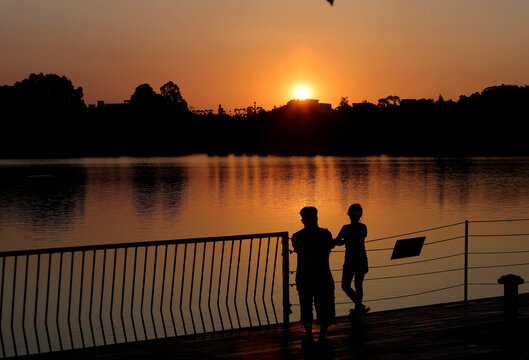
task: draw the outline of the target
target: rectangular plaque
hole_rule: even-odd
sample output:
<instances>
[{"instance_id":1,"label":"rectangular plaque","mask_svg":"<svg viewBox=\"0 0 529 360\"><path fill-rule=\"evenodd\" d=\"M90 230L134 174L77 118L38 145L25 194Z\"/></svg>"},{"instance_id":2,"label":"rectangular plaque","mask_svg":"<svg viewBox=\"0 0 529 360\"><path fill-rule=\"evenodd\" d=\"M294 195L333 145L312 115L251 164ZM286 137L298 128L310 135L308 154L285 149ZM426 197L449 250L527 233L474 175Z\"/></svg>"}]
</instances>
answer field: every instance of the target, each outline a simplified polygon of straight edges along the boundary
<instances>
[{"instance_id":1,"label":"rectangular plaque","mask_svg":"<svg viewBox=\"0 0 529 360\"><path fill-rule=\"evenodd\" d=\"M391 258L392 259L398 259L411 257L420 255L425 240L425 236L419 237L404 239L400 239L396 241Z\"/></svg>"}]
</instances>

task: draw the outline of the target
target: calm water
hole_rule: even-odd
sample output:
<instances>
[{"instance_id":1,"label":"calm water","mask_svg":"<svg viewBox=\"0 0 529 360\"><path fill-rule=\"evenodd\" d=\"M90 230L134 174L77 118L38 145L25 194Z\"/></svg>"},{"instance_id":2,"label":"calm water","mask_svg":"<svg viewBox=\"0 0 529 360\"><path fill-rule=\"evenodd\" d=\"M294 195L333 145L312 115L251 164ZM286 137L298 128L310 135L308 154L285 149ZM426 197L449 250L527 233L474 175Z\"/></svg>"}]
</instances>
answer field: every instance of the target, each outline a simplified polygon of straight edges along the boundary
<instances>
[{"instance_id":1,"label":"calm water","mask_svg":"<svg viewBox=\"0 0 529 360\"><path fill-rule=\"evenodd\" d=\"M462 160L446 159L370 157L365 158L315 157L259 157L255 156L229 157L190 156L186 157L137 159L127 158L58 160L0 160L0 250L25 249L239 234L282 231L294 232L301 228L298 212L305 205L315 205L319 210L320 226L328 228L335 236L348 219L345 211L351 203L358 202L364 206L364 221L368 227L368 240L470 220L529 218L529 158L479 158ZM435 284L434 288L450 287L462 283L461 271L450 271L435 275L386 279L403 274L455 269L462 266L462 257L452 257L442 261L399 267L378 267L392 264L387 251L372 251L393 246L395 239L368 243L371 270L367 277L386 278L366 282L366 299L376 299L429 290ZM483 284L471 287L471 298L501 294L501 289L492 285L502 273L515 272L528 279L528 266L476 270L471 273L470 281ZM505 238L471 238L471 251L509 251L529 250L529 238L521 236ZM379 301L372 307L380 309L462 299L462 288L454 288L401 300ZM483 224L471 222L470 231L474 234L529 233L529 222ZM424 248L421 259L458 254L464 249L462 239ZM527 252L503 257L491 255L471 257L471 266L526 262ZM427 242L463 235L464 227L460 225L427 235ZM341 266L343 253L334 252L331 265L337 270ZM337 285L337 302L346 301Z\"/></svg>"},{"instance_id":2,"label":"calm water","mask_svg":"<svg viewBox=\"0 0 529 360\"><path fill-rule=\"evenodd\" d=\"M363 220L369 227L369 237L374 238L468 220L524 218L529 217L529 158L489 158L465 160L408 159L404 158L270 157L222 157L191 156L175 158L140 159L129 158L33 161L0 160L0 249L5 250L224 235L279 231L294 232L300 228L299 209L306 205L315 205L320 211L320 225L329 229L335 235L347 220L346 209L353 202L362 203L365 212Z\"/></svg>"}]
</instances>

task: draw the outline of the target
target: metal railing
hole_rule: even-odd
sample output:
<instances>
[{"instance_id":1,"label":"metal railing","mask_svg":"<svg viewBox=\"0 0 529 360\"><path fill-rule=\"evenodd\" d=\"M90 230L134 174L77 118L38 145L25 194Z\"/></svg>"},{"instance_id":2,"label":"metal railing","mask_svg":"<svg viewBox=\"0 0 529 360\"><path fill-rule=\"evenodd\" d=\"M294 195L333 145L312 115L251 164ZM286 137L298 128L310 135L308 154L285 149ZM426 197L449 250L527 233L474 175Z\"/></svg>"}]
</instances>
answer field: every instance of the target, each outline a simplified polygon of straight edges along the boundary
<instances>
[{"instance_id":1,"label":"metal railing","mask_svg":"<svg viewBox=\"0 0 529 360\"><path fill-rule=\"evenodd\" d=\"M373 282L382 280L415 278L447 273L461 273L461 281L446 286L426 289L408 294L405 288L399 289L397 293L381 297L364 299L365 303L396 300L444 291L457 288L463 288L462 298L466 305L469 300L469 286L495 285L501 292L503 288L496 281L499 276L492 281L481 282L469 281L469 273L473 271L517 267L524 267L529 265L527 261L505 262L498 264L474 265L468 258L483 255L509 255L529 253L529 233L524 232L510 233L472 233L469 229L469 224L519 223L524 222L529 223L529 219L510 219L508 220L495 220L465 221L438 227L426 229L380 238L366 240L366 249L368 253L386 252L390 253L393 249L393 245L385 247L372 247L373 243L382 242L388 240L402 238L419 234L427 236L427 240L424 244L424 249L450 242L461 242L462 251L458 251L418 260L406 259L406 261L398 261L394 263L386 261L381 264L370 265L370 269L377 270L391 268L393 274L381 276L373 275L374 271L370 271L364 281ZM470 251L469 246L470 239L487 238L497 241L498 238L515 238L513 237L528 239L526 248L504 251ZM407 272L401 270L395 275L393 269L411 265L442 262L450 259L452 260L461 258L459 265L429 271ZM340 254L346 251L335 248L331 254ZM341 274L342 268L330 269L335 274ZM447 230L455 232L448 235L436 234ZM352 304L350 300L343 302L336 302L336 305ZM340 283L340 280L335 280L335 283ZM290 271L292 275L296 271ZM296 286L292 282L291 287ZM300 304L293 304L294 307ZM386 259L389 260L389 254Z\"/></svg>"},{"instance_id":2,"label":"metal railing","mask_svg":"<svg viewBox=\"0 0 529 360\"><path fill-rule=\"evenodd\" d=\"M205 238L19 251L0 252L0 357L10 357L177 336L181 336L280 323L278 301L284 304L281 279L275 279L280 265L278 259L288 244L288 234L284 232ZM288 255L281 262L288 270ZM283 321L288 320L288 314L283 313Z\"/></svg>"}]
</instances>

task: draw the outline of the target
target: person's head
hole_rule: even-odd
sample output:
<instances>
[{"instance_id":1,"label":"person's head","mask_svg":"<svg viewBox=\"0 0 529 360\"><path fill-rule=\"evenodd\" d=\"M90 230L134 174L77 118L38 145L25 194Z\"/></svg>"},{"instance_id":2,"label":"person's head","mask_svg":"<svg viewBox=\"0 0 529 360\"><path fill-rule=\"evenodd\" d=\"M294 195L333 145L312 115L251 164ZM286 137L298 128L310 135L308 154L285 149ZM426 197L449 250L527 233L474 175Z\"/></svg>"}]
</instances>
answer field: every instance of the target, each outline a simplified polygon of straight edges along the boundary
<instances>
[{"instance_id":1,"label":"person's head","mask_svg":"<svg viewBox=\"0 0 529 360\"><path fill-rule=\"evenodd\" d=\"M358 221L361 217L363 213L363 210L360 204L352 204L349 208L347 213L351 220L354 221Z\"/></svg>"},{"instance_id":2,"label":"person's head","mask_svg":"<svg viewBox=\"0 0 529 360\"><path fill-rule=\"evenodd\" d=\"M317 214L317 210L316 208L312 206L307 206L309 207L305 207L300 211L301 219L302 223L306 226L305 227L317 226L317 219L318 221Z\"/></svg>"}]
</instances>

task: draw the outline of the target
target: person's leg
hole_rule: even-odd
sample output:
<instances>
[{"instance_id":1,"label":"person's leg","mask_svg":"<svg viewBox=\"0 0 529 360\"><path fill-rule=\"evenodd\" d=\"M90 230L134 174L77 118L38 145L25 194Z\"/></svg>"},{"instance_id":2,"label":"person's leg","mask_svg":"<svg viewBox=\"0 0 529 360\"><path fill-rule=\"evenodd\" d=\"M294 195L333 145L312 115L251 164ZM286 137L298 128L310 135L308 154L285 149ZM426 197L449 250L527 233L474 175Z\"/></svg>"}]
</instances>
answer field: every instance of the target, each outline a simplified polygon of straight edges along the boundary
<instances>
[{"instance_id":1,"label":"person's leg","mask_svg":"<svg viewBox=\"0 0 529 360\"><path fill-rule=\"evenodd\" d=\"M355 303L355 308L363 308L362 302L363 298L363 283L365 275L365 273L359 272L361 273L356 273L354 276L354 282L356 293L356 297L354 301Z\"/></svg>"},{"instance_id":2,"label":"person's leg","mask_svg":"<svg viewBox=\"0 0 529 360\"><path fill-rule=\"evenodd\" d=\"M351 288L351 284L353 279L353 274L354 274L352 270L349 266L344 265L342 274L341 287L342 289L345 293L352 301L356 303L357 293Z\"/></svg>"},{"instance_id":3,"label":"person's leg","mask_svg":"<svg viewBox=\"0 0 529 360\"><path fill-rule=\"evenodd\" d=\"M319 340L322 340L326 338L327 330L329 325L336 322L335 321L334 282L331 275L327 283L323 283L321 287L314 297L314 304L316 309L317 317L319 321L320 327L320 331Z\"/></svg>"},{"instance_id":4,"label":"person's leg","mask_svg":"<svg viewBox=\"0 0 529 360\"><path fill-rule=\"evenodd\" d=\"M298 286L298 290L300 305L300 319L304 327L306 332L306 336L307 340L312 341L313 338L312 329L313 316L312 311L312 305L313 297L311 293L307 291L300 291Z\"/></svg>"},{"instance_id":5,"label":"person's leg","mask_svg":"<svg viewBox=\"0 0 529 360\"><path fill-rule=\"evenodd\" d=\"M304 321L303 320L303 325L305 329L305 338L309 341L313 341L312 326L312 322Z\"/></svg>"},{"instance_id":6,"label":"person's leg","mask_svg":"<svg viewBox=\"0 0 529 360\"><path fill-rule=\"evenodd\" d=\"M328 330L328 325L326 323L322 323L321 325L320 323L320 331L319 340L325 339L326 338L327 328Z\"/></svg>"}]
</instances>

